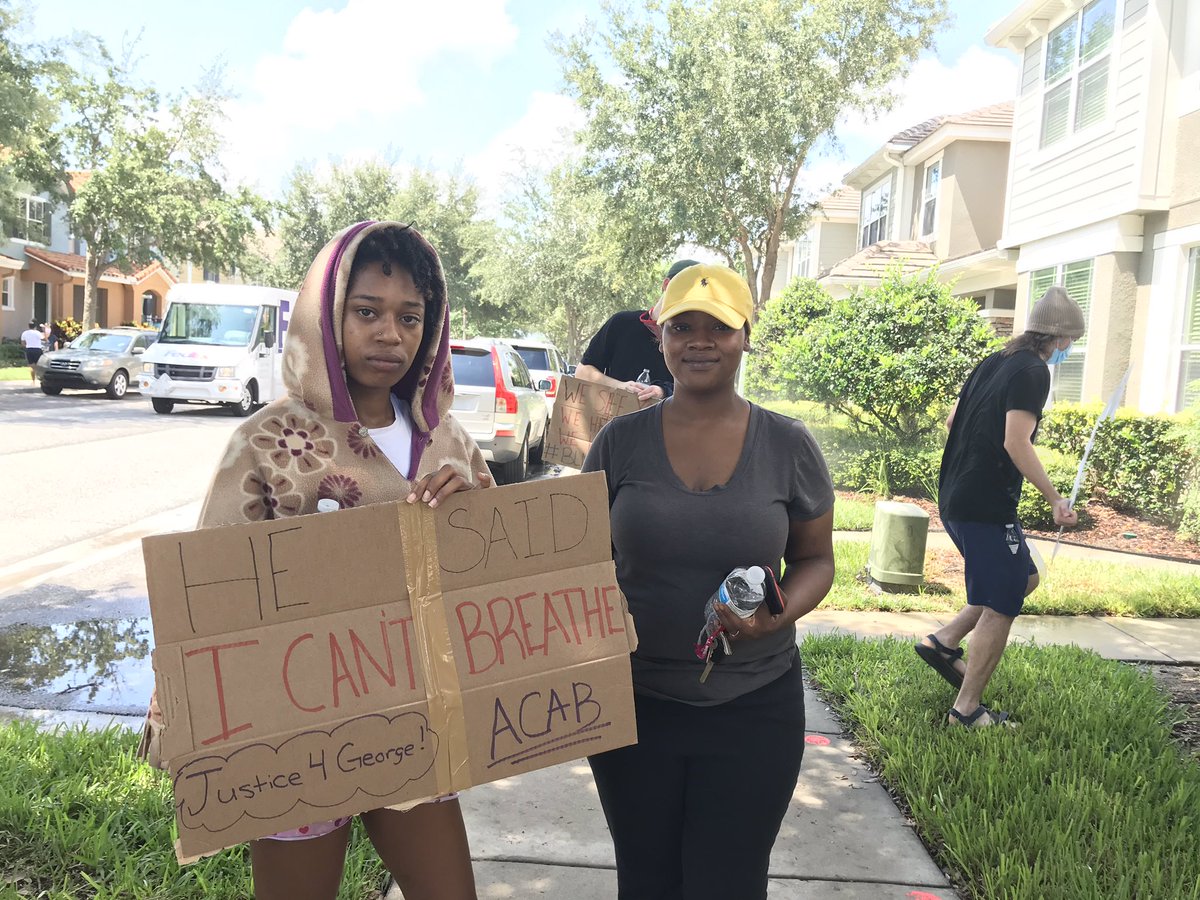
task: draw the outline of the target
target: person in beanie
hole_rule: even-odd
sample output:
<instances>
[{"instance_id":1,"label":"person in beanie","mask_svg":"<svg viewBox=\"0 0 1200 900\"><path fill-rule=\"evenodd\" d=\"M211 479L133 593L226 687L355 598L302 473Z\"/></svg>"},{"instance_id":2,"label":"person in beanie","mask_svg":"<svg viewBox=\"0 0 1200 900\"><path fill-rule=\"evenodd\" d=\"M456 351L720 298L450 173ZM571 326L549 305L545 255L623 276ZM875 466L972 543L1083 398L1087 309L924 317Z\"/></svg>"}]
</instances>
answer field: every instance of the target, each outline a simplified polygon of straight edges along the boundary
<instances>
[{"instance_id":1,"label":"person in beanie","mask_svg":"<svg viewBox=\"0 0 1200 900\"><path fill-rule=\"evenodd\" d=\"M970 374L947 420L949 435L943 452L939 480L939 512L946 531L964 558L967 604L949 623L914 646L917 653L959 691L947 718L950 725L980 727L1009 722L1009 714L983 706L982 695L1003 654L1013 621L1040 580L1016 514L1023 481L1027 480L1048 500L1056 525L1075 526L1077 515L1051 482L1032 446L1050 388L1049 366L1063 362L1086 327L1082 311L1061 286L1053 286L1033 306L1025 332L1010 339L1004 348L983 360ZM965 659L960 642L971 633L970 656Z\"/></svg>"},{"instance_id":2,"label":"person in beanie","mask_svg":"<svg viewBox=\"0 0 1200 900\"><path fill-rule=\"evenodd\" d=\"M654 308L648 311L622 311L611 316L592 338L575 373L575 377L617 389L625 389L637 394L639 400L660 400L672 395L674 381L659 351L660 331L657 320L663 297L672 278L685 269L698 264L695 260L686 259L675 262L669 269L661 287L662 294ZM648 371L648 381L639 381L639 375Z\"/></svg>"}]
</instances>

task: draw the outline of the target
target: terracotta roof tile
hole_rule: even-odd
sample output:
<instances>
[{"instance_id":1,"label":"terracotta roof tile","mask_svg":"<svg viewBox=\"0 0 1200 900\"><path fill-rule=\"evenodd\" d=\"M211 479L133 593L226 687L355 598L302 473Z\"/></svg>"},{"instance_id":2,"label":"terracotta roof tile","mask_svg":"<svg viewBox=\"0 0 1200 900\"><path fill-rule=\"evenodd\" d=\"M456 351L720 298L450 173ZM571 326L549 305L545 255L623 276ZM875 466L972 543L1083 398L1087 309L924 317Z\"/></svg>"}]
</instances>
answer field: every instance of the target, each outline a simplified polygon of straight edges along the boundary
<instances>
[{"instance_id":1,"label":"terracotta roof tile","mask_svg":"<svg viewBox=\"0 0 1200 900\"><path fill-rule=\"evenodd\" d=\"M1013 121L1013 101L1001 103L957 114L936 116L902 131L893 136L887 143L905 146L914 146L929 136L944 124L986 125L1011 126Z\"/></svg>"},{"instance_id":2,"label":"terracotta roof tile","mask_svg":"<svg viewBox=\"0 0 1200 900\"><path fill-rule=\"evenodd\" d=\"M78 254L70 254L30 247L26 247L25 252L27 256L73 276L86 277L86 258ZM170 275L160 262L156 261L135 271L131 274L123 272L116 267L110 266L104 269L101 274L102 278L118 281L138 283L157 269L161 268Z\"/></svg>"},{"instance_id":3,"label":"terracotta roof tile","mask_svg":"<svg viewBox=\"0 0 1200 900\"><path fill-rule=\"evenodd\" d=\"M918 241L886 241L871 245L834 265L824 276L847 278L879 278L890 266L899 263L903 272L907 274L927 269L937 263L938 259L926 243Z\"/></svg>"}]
</instances>

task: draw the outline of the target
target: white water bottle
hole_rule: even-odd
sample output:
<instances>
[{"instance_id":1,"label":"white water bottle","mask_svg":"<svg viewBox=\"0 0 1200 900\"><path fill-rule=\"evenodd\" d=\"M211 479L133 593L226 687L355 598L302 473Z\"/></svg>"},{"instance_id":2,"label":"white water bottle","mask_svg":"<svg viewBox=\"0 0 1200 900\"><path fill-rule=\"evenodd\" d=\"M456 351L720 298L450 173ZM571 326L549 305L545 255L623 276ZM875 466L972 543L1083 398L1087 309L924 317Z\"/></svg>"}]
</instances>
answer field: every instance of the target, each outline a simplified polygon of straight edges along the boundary
<instances>
[{"instance_id":1,"label":"white water bottle","mask_svg":"<svg viewBox=\"0 0 1200 900\"><path fill-rule=\"evenodd\" d=\"M705 609L705 632L710 637L721 624L716 612L716 604L724 604L739 617L745 619L753 615L765 597L764 583L766 574L760 566L753 566L748 568L736 568L726 577L707 603Z\"/></svg>"},{"instance_id":2,"label":"white water bottle","mask_svg":"<svg viewBox=\"0 0 1200 900\"><path fill-rule=\"evenodd\" d=\"M644 368L640 374L636 379L636 383L643 384L650 384L650 373L648 368Z\"/></svg>"}]
</instances>

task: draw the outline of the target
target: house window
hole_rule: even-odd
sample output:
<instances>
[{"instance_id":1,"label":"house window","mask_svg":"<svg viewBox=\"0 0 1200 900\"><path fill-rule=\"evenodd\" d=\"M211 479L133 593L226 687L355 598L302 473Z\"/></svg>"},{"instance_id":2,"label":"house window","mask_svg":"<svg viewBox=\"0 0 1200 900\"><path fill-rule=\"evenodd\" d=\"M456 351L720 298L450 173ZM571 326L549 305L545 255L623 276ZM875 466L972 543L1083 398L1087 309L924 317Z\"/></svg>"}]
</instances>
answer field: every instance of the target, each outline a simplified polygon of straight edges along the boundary
<instances>
[{"instance_id":1,"label":"house window","mask_svg":"<svg viewBox=\"0 0 1200 900\"><path fill-rule=\"evenodd\" d=\"M811 240L807 234L798 240L796 246L796 256L795 277L807 278L812 277L809 272L811 252Z\"/></svg>"},{"instance_id":2,"label":"house window","mask_svg":"<svg viewBox=\"0 0 1200 900\"><path fill-rule=\"evenodd\" d=\"M1177 404L1176 409L1180 410L1200 403L1200 247L1192 249L1190 256L1190 269L1184 313L1181 344L1180 375Z\"/></svg>"},{"instance_id":3,"label":"house window","mask_svg":"<svg viewBox=\"0 0 1200 900\"><path fill-rule=\"evenodd\" d=\"M203 279L205 282L218 283L220 282L220 270L214 267L210 268L207 264L203 268Z\"/></svg>"},{"instance_id":4,"label":"house window","mask_svg":"<svg viewBox=\"0 0 1200 900\"><path fill-rule=\"evenodd\" d=\"M12 237L18 240L49 245L51 238L51 206L49 202L33 196L17 196L15 200L15 211Z\"/></svg>"},{"instance_id":5,"label":"house window","mask_svg":"<svg viewBox=\"0 0 1200 900\"><path fill-rule=\"evenodd\" d=\"M860 214L861 231L860 240L860 249L885 239L887 235L888 211L890 200L891 179L890 175L873 188L863 194L861 201Z\"/></svg>"},{"instance_id":6,"label":"house window","mask_svg":"<svg viewBox=\"0 0 1200 900\"><path fill-rule=\"evenodd\" d=\"M0 308L7 310L11 310L15 309L15 284L13 276L0 278Z\"/></svg>"},{"instance_id":7,"label":"house window","mask_svg":"<svg viewBox=\"0 0 1200 900\"><path fill-rule=\"evenodd\" d=\"M1034 271L1031 275L1030 306L1045 293L1048 288L1056 284L1061 284L1082 309L1085 325L1089 321L1092 293L1094 260L1084 260ZM1084 335L1073 342L1070 356L1066 361L1054 367L1050 397L1053 402L1081 402L1083 390L1083 377L1087 353L1087 330Z\"/></svg>"},{"instance_id":8,"label":"house window","mask_svg":"<svg viewBox=\"0 0 1200 900\"><path fill-rule=\"evenodd\" d=\"M1052 31L1047 39L1043 78L1044 89L1040 146L1047 147L1104 119L1107 111L1112 42L1114 33L1116 0L1094 0Z\"/></svg>"},{"instance_id":9,"label":"house window","mask_svg":"<svg viewBox=\"0 0 1200 900\"><path fill-rule=\"evenodd\" d=\"M921 236L933 236L936 227L937 205L937 200L941 174L941 162L940 160L926 167L924 177Z\"/></svg>"}]
</instances>

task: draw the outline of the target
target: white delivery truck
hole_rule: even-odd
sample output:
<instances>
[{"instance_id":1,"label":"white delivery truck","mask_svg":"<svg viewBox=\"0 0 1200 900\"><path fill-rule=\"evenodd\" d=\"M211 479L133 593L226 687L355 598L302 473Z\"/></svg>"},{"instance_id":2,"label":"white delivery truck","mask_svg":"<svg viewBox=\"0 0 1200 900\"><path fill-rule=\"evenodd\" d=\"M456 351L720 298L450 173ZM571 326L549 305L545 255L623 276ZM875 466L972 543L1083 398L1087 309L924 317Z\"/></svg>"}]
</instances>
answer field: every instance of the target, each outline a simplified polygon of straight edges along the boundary
<instances>
[{"instance_id":1,"label":"white delivery truck","mask_svg":"<svg viewBox=\"0 0 1200 900\"><path fill-rule=\"evenodd\" d=\"M222 404L238 416L246 416L259 404L271 401L285 392L281 371L282 351L290 311L297 292L272 288L205 283L175 285L167 295L167 309L158 339L142 356L143 367L139 378L141 394L150 396L155 413L170 413L177 403Z\"/></svg>"}]
</instances>

